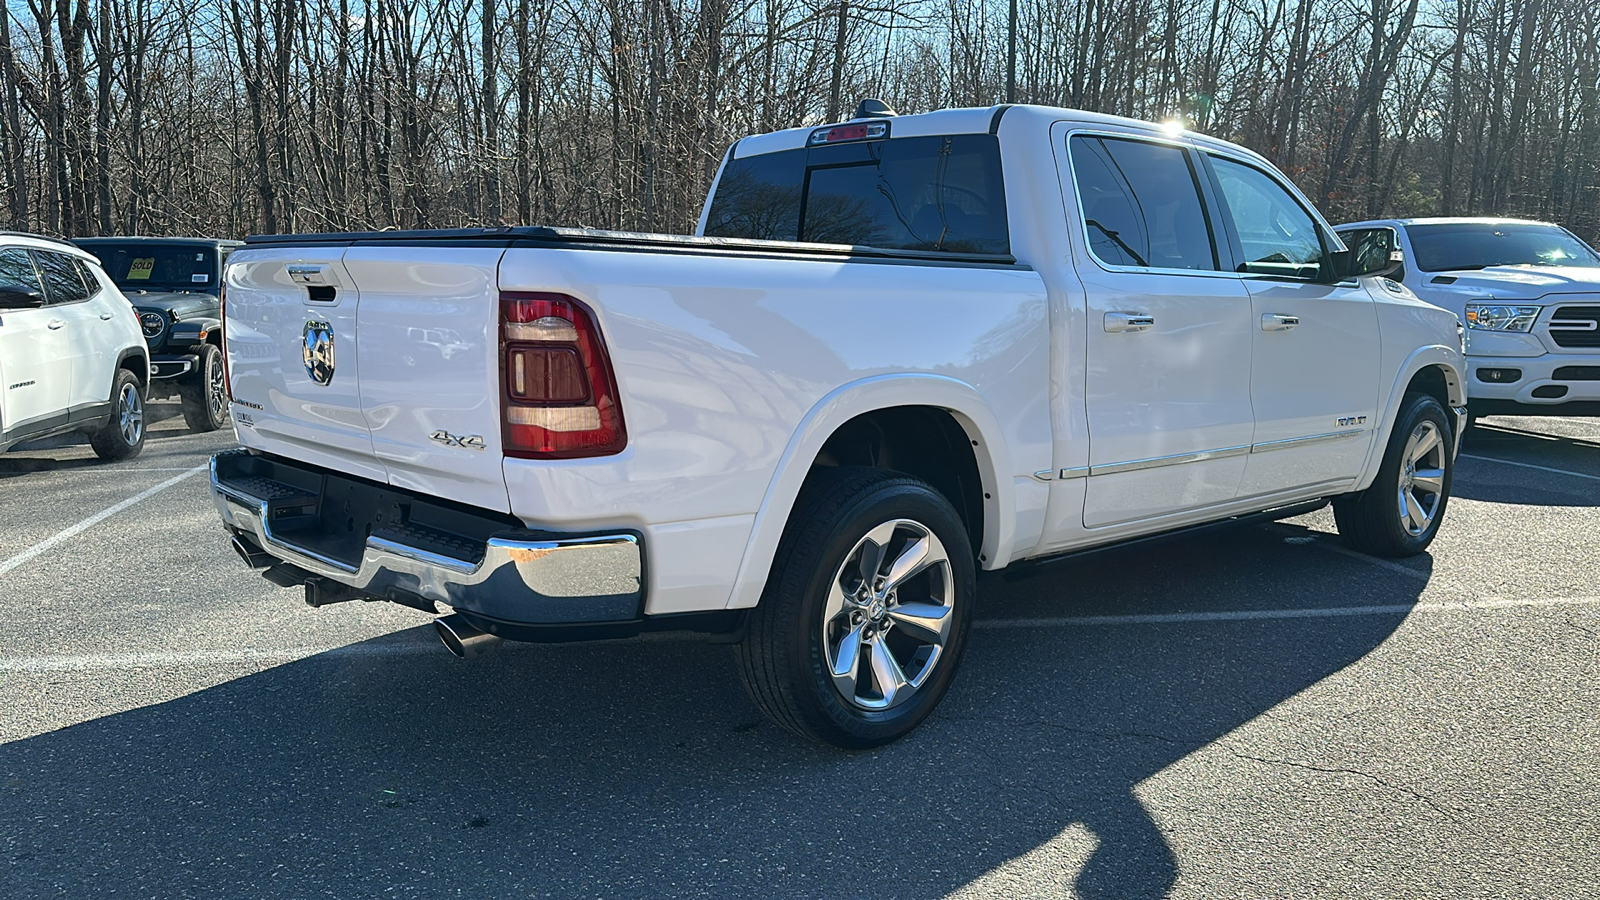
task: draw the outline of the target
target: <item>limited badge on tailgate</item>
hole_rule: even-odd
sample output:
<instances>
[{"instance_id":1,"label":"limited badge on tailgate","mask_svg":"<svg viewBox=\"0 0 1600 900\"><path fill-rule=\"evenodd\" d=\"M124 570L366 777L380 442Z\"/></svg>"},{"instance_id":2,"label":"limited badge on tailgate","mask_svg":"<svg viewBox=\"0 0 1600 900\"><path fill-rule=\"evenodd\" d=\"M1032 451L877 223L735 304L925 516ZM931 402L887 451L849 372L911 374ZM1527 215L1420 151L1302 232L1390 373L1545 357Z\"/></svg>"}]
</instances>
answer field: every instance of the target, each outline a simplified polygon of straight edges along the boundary
<instances>
[{"instance_id":1,"label":"limited badge on tailgate","mask_svg":"<svg viewBox=\"0 0 1600 900\"><path fill-rule=\"evenodd\" d=\"M334 334L331 324L325 321L311 320L306 322L303 337L303 362L308 375L313 381L321 385L330 385L335 369Z\"/></svg>"}]
</instances>

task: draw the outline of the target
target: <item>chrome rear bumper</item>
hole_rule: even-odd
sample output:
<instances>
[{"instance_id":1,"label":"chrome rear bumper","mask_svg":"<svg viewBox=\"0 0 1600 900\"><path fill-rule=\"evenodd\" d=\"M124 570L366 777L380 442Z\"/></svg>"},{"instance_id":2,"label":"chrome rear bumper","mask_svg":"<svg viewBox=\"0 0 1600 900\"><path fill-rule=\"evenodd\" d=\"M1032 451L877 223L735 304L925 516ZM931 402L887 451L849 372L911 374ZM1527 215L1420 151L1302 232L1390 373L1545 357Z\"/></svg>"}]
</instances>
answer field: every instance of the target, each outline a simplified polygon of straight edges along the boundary
<instances>
[{"instance_id":1,"label":"chrome rear bumper","mask_svg":"<svg viewBox=\"0 0 1600 900\"><path fill-rule=\"evenodd\" d=\"M323 499L335 484L344 489L340 496L370 496L377 510L427 508L439 501L386 486L371 484L309 466L233 449L212 457L210 484L224 524L271 556L318 576L338 582L374 598L419 597L510 625L558 625L633 621L642 617L643 557L639 536L627 533L569 536L512 528L488 513L476 522L456 509L449 519L459 530L449 531L406 517L383 524L384 512L377 513L376 522L346 524L347 501L336 518L322 514ZM459 529L464 519L473 535L463 535ZM364 534L364 542L349 536Z\"/></svg>"}]
</instances>

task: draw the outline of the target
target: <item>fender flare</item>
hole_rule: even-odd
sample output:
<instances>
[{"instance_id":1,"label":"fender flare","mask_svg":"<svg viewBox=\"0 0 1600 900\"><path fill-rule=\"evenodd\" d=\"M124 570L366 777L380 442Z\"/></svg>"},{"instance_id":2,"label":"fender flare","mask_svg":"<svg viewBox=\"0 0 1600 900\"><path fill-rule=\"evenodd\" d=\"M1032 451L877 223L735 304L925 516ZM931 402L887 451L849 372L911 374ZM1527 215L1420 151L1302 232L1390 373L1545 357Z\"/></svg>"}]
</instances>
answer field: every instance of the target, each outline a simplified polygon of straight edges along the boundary
<instances>
[{"instance_id":1,"label":"fender flare","mask_svg":"<svg viewBox=\"0 0 1600 900\"><path fill-rule=\"evenodd\" d=\"M1445 369L1445 379L1451 406L1464 406L1466 402L1463 360L1458 349L1441 344L1424 345L1413 351L1401 365L1388 394L1387 405L1382 411L1379 429L1370 448L1363 474L1354 490L1365 490L1375 479L1399 412L1406 388L1419 371L1430 366Z\"/></svg>"},{"instance_id":2,"label":"fender flare","mask_svg":"<svg viewBox=\"0 0 1600 900\"><path fill-rule=\"evenodd\" d=\"M149 357L147 348L142 346L125 348L119 354L113 371L128 368L140 377L141 383L148 392L151 379ZM135 366L123 365L132 359L136 359L140 362Z\"/></svg>"},{"instance_id":3,"label":"fender flare","mask_svg":"<svg viewBox=\"0 0 1600 900\"><path fill-rule=\"evenodd\" d=\"M222 322L218 318L207 316L179 321L172 326L169 339L177 343L195 344L206 342L218 343L211 340L211 335L217 335L220 341Z\"/></svg>"},{"instance_id":4,"label":"fender flare","mask_svg":"<svg viewBox=\"0 0 1600 900\"><path fill-rule=\"evenodd\" d=\"M731 609L754 607L758 603L771 570L776 551L802 485L822 447L838 428L859 415L891 407L922 406L940 408L950 413L969 437L986 498L983 502L984 536L980 551L985 567L1004 564L1009 556L1015 528L1015 488L1012 478L1001 473L1010 472L1010 452L998 420L980 394L965 382L934 374L911 373L873 376L845 384L820 399L799 422L785 448L754 519L727 607Z\"/></svg>"}]
</instances>

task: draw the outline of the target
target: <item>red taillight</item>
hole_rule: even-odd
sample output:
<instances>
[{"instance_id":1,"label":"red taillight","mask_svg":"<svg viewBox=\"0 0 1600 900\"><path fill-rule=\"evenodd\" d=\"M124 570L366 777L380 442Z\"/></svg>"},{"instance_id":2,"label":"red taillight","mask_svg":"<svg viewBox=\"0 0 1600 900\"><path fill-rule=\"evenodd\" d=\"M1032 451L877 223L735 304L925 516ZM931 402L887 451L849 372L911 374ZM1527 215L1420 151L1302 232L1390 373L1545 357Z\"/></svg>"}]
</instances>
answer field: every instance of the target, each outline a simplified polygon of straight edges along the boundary
<instances>
[{"instance_id":1,"label":"red taillight","mask_svg":"<svg viewBox=\"0 0 1600 900\"><path fill-rule=\"evenodd\" d=\"M522 458L568 458L607 455L621 451L627 442L614 373L592 312L580 302L566 295L549 293L503 292L501 296L501 360L502 442L505 455Z\"/></svg>"}]
</instances>

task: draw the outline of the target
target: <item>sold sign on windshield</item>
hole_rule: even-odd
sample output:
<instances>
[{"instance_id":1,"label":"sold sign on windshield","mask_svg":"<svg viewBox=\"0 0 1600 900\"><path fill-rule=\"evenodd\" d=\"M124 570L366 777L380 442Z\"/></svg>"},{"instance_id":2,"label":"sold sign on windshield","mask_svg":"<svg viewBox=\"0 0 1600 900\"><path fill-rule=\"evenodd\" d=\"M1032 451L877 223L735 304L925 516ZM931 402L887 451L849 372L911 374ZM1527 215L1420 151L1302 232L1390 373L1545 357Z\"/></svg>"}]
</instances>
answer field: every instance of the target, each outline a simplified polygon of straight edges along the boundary
<instances>
[{"instance_id":1,"label":"sold sign on windshield","mask_svg":"<svg viewBox=\"0 0 1600 900\"><path fill-rule=\"evenodd\" d=\"M149 280L153 269L154 258L134 258L131 263L127 277L128 280Z\"/></svg>"}]
</instances>

